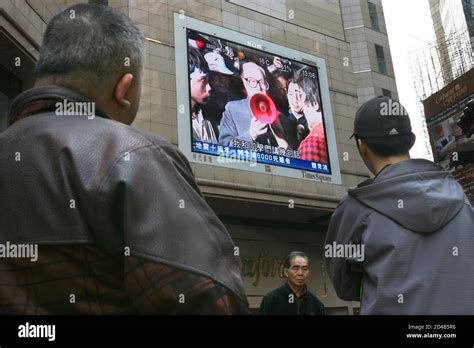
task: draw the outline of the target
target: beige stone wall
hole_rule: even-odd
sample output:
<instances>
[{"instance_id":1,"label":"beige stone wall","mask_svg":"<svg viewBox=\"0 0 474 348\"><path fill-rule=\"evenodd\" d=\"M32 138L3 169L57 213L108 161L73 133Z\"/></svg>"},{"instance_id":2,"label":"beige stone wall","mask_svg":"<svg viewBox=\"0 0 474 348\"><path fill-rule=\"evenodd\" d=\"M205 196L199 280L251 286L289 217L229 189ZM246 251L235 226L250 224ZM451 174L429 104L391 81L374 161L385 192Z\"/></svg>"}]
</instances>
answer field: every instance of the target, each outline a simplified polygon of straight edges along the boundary
<instances>
[{"instance_id":1,"label":"beige stone wall","mask_svg":"<svg viewBox=\"0 0 474 348\"><path fill-rule=\"evenodd\" d=\"M377 95L382 95L382 88L386 89L391 91L393 97L397 99L398 95L387 32L381 0L369 0L375 7L377 14L379 30L375 30L372 26L370 18L368 0L341 0L341 6L345 30L346 40L351 43L351 52L356 79L359 104L361 104ZM379 70L375 47L375 43L383 48L387 74L382 74Z\"/></svg>"},{"instance_id":2,"label":"beige stone wall","mask_svg":"<svg viewBox=\"0 0 474 348\"><path fill-rule=\"evenodd\" d=\"M63 8L73 4L87 1L71 0L2 0L0 4L1 6L6 12L29 36L34 39L37 44L41 44L43 33L49 20L58 12Z\"/></svg>"}]
</instances>

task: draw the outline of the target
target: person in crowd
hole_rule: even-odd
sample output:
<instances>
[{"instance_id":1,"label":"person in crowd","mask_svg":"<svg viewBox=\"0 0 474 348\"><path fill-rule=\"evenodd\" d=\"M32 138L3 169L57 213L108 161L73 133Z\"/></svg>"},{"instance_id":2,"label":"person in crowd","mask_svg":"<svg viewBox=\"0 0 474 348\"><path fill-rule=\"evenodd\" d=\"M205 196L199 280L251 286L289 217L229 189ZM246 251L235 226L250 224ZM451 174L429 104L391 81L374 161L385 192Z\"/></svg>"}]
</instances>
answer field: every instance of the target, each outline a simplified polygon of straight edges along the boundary
<instances>
[{"instance_id":1,"label":"person in crowd","mask_svg":"<svg viewBox=\"0 0 474 348\"><path fill-rule=\"evenodd\" d=\"M309 258L302 251L293 251L287 256L284 266L284 273L287 280L285 284L280 287L269 292L263 298L259 310L260 315L324 315L325 311L323 303L314 295L309 291L306 284L310 274Z\"/></svg>"},{"instance_id":2,"label":"person in crowd","mask_svg":"<svg viewBox=\"0 0 474 348\"><path fill-rule=\"evenodd\" d=\"M316 80L303 68L296 72L294 78L295 83L301 92L301 98L298 102L301 107L301 111L307 123L309 131L308 135L299 142L298 150L301 159L326 164L328 163L325 133L319 97L319 92ZM297 122L297 132L303 125Z\"/></svg>"},{"instance_id":3,"label":"person in crowd","mask_svg":"<svg viewBox=\"0 0 474 348\"><path fill-rule=\"evenodd\" d=\"M204 115L203 110L203 105L207 104L211 96L211 88L209 82L209 67L207 62L202 55L199 50L193 47L189 47L188 62L190 85L191 109L191 113L193 132L193 140L213 143L217 143L217 139L218 133L217 124L212 122L209 118Z\"/></svg>"},{"instance_id":4,"label":"person in crowd","mask_svg":"<svg viewBox=\"0 0 474 348\"><path fill-rule=\"evenodd\" d=\"M276 122L271 125L271 130L269 125L257 119L252 113L250 107L250 98L257 93L267 94L269 86L266 76L265 70L255 62L250 61L242 63L240 75L247 94L247 98L227 103L220 126L220 130L219 143L228 146L233 144L233 140L236 139L251 142L258 142L263 144L287 149L290 147L285 137L284 128L290 125L282 125L281 122L285 122L285 117L278 116Z\"/></svg>"},{"instance_id":5,"label":"person in crowd","mask_svg":"<svg viewBox=\"0 0 474 348\"><path fill-rule=\"evenodd\" d=\"M211 51L203 55L209 67L209 83L211 87L211 95L208 102L202 106L203 116L212 122L213 125L219 125L226 105L229 101L241 99L239 96L236 96L231 85L234 73L226 64L223 55L217 51ZM220 133L217 132L217 138Z\"/></svg>"},{"instance_id":6,"label":"person in crowd","mask_svg":"<svg viewBox=\"0 0 474 348\"><path fill-rule=\"evenodd\" d=\"M309 130L308 123L303 111L303 103L302 99L303 93L300 86L296 82L294 78L288 80L287 87L287 99L289 103L288 118L292 127L292 129L297 140L297 148L302 140L309 134Z\"/></svg>"},{"instance_id":7,"label":"person in crowd","mask_svg":"<svg viewBox=\"0 0 474 348\"><path fill-rule=\"evenodd\" d=\"M276 55L273 59L272 64L266 66L268 74L271 78L269 82L270 86L269 94L273 97L275 103L279 111L284 114L287 114L289 106L287 95L287 91L288 81L291 75L290 71L284 68L284 64L281 58Z\"/></svg>"},{"instance_id":8,"label":"person in crowd","mask_svg":"<svg viewBox=\"0 0 474 348\"><path fill-rule=\"evenodd\" d=\"M354 250L364 251L356 255L352 252L335 257L335 253L325 254L327 270L338 296L346 301L361 301L361 315L473 315L474 265L472 258L474 251L474 210L460 185L449 173L444 171L432 162L424 159L410 159L409 152L415 142L409 117L402 105L394 99L381 96L369 100L359 108L355 116L353 136L360 156L367 167L374 176L349 190L332 215L326 238L326 247L350 245Z\"/></svg>"},{"instance_id":9,"label":"person in crowd","mask_svg":"<svg viewBox=\"0 0 474 348\"><path fill-rule=\"evenodd\" d=\"M279 111L283 113L287 112L289 108L289 104L287 95L288 77L287 73L284 73L280 71L276 71L271 74L272 78L271 89L270 87L271 92L270 93L273 97L276 105Z\"/></svg>"}]
</instances>

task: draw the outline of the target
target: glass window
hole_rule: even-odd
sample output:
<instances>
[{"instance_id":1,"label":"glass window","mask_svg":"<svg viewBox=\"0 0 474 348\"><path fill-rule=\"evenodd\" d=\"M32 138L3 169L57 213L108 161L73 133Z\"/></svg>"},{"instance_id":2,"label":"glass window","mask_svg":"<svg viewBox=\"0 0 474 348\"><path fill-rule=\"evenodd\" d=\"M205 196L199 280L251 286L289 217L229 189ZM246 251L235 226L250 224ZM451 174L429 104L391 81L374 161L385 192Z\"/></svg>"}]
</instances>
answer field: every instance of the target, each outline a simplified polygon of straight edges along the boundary
<instances>
[{"instance_id":1,"label":"glass window","mask_svg":"<svg viewBox=\"0 0 474 348\"><path fill-rule=\"evenodd\" d=\"M0 91L0 132L7 128L7 117L9 105L9 97Z\"/></svg>"},{"instance_id":2,"label":"glass window","mask_svg":"<svg viewBox=\"0 0 474 348\"><path fill-rule=\"evenodd\" d=\"M379 72L386 75L387 74L386 61L385 63L384 52L383 47L376 44L375 45L376 57L377 57Z\"/></svg>"},{"instance_id":3,"label":"glass window","mask_svg":"<svg viewBox=\"0 0 474 348\"><path fill-rule=\"evenodd\" d=\"M382 87L382 95L390 98L392 97L391 91L387 89L383 89Z\"/></svg>"},{"instance_id":4,"label":"glass window","mask_svg":"<svg viewBox=\"0 0 474 348\"><path fill-rule=\"evenodd\" d=\"M368 2L369 14L372 28L378 31L380 31L379 23L377 14L376 5L373 3L369 1Z\"/></svg>"},{"instance_id":5,"label":"glass window","mask_svg":"<svg viewBox=\"0 0 474 348\"><path fill-rule=\"evenodd\" d=\"M7 128L7 120L9 108L13 100L22 90L22 85L21 80L8 70L4 66L0 64L0 132Z\"/></svg>"}]
</instances>

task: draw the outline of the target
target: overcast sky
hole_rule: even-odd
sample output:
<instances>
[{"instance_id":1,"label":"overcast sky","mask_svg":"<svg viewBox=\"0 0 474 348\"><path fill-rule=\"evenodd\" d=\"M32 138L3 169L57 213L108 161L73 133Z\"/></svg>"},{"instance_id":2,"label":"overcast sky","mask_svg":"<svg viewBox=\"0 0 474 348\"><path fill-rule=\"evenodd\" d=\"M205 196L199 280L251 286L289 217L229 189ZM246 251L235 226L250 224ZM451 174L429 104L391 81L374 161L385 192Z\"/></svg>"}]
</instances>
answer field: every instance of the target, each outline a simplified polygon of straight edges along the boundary
<instances>
[{"instance_id":1,"label":"overcast sky","mask_svg":"<svg viewBox=\"0 0 474 348\"><path fill-rule=\"evenodd\" d=\"M421 158L432 159L431 150L427 137L423 131L421 107L418 101L415 93L413 77L410 71L409 58L409 53L417 49L425 42L432 42L435 40L434 31L429 9L428 0L382 0L388 34L395 73L397 86L400 102L404 105L410 116L413 130L417 137L417 140L414 147L410 152L412 158Z\"/></svg>"}]
</instances>

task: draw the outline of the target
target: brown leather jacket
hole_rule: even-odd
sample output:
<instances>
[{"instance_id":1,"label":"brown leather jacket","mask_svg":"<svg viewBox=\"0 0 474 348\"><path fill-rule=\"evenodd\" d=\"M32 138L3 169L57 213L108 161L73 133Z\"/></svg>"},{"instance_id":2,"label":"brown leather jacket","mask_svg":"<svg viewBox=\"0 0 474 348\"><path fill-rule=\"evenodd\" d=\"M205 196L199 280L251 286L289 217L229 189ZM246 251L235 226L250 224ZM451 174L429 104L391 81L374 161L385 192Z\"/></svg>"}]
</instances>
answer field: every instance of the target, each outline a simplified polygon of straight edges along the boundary
<instances>
[{"instance_id":1,"label":"brown leather jacket","mask_svg":"<svg viewBox=\"0 0 474 348\"><path fill-rule=\"evenodd\" d=\"M236 314L248 312L241 275L240 258L234 255L234 244L225 228L205 201L195 181L188 161L172 144L157 135L146 133L112 120L96 108L94 116L57 116L59 102L91 102L79 94L60 86L45 86L30 90L17 97L12 106L10 117L12 125L0 135L0 257L0 307L1 314L109 314L116 313ZM19 245L39 245L37 260L7 252L7 248L19 250Z\"/></svg>"}]
</instances>

